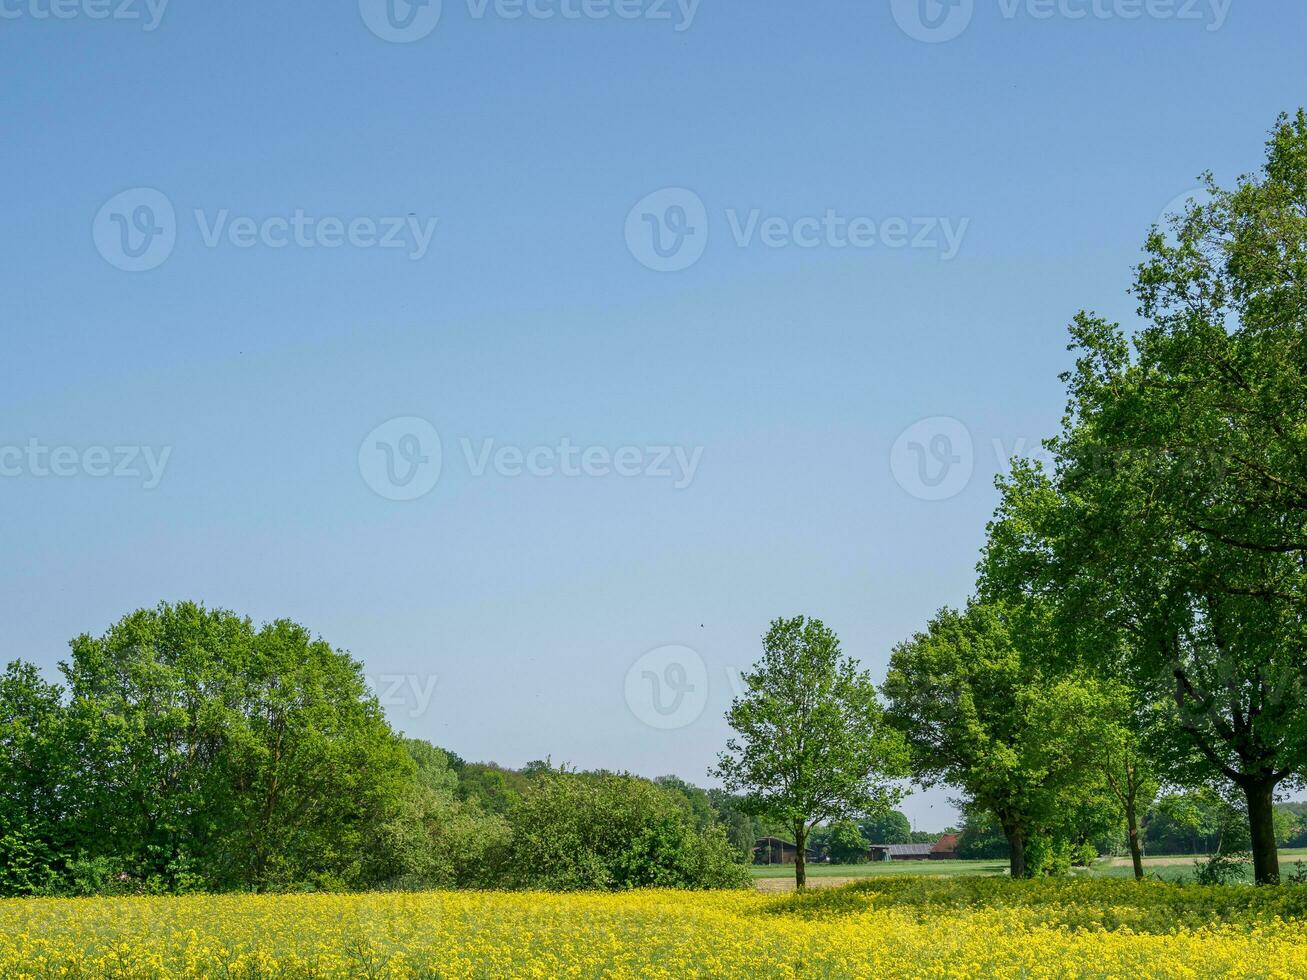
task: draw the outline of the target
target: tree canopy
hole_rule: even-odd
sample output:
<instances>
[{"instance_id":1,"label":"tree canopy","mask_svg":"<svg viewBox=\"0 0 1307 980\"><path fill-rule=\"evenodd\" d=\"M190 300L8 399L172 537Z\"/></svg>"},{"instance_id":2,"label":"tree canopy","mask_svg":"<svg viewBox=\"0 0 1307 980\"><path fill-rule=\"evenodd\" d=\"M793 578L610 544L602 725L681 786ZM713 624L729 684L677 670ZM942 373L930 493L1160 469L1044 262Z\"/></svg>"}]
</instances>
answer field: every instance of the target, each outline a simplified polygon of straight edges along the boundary
<instances>
[{"instance_id":1,"label":"tree canopy","mask_svg":"<svg viewBox=\"0 0 1307 980\"><path fill-rule=\"evenodd\" d=\"M906 754L900 736L886 724L869 674L843 655L836 635L818 620L799 617L774 620L763 640L763 657L743 676L744 692L734 700L726 717L736 735L729 739L714 771L730 791L742 791L750 809L791 829L796 847L796 885L805 885L805 848L810 830L821 822L835 822L889 809L900 796L890 781L906 774Z\"/></svg>"}]
</instances>

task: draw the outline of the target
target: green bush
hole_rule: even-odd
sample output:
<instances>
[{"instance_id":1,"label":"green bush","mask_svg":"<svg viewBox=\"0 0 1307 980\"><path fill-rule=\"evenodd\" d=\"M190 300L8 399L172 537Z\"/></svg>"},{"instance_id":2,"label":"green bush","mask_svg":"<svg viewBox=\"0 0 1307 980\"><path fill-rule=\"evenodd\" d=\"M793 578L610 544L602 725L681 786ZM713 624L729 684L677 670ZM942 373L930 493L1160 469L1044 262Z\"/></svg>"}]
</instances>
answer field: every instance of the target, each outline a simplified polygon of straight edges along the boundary
<instances>
[{"instance_id":1,"label":"green bush","mask_svg":"<svg viewBox=\"0 0 1307 980\"><path fill-rule=\"evenodd\" d=\"M663 887L697 889L747 887L751 878L722 829L716 825L700 830L684 797L634 776L605 773L552 773L539 777L510 811L511 836L497 863L500 882L506 886L553 890L617 890L641 887Z\"/></svg>"}]
</instances>

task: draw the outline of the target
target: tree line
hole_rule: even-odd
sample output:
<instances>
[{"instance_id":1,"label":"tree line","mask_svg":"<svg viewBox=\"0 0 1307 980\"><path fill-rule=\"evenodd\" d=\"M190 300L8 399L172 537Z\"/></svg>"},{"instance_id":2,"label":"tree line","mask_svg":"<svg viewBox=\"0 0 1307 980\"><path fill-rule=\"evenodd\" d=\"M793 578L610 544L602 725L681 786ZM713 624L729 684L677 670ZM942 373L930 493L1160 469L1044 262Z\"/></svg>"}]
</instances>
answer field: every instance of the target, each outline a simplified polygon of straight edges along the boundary
<instances>
[{"instance_id":1,"label":"tree line","mask_svg":"<svg viewBox=\"0 0 1307 980\"><path fill-rule=\"evenodd\" d=\"M390 728L357 660L287 620L256 627L245 617L184 602L131 613L98 637L77 636L57 684L46 681L30 663L13 662L0 677L0 894L176 893L194 891L479 887L524 888L734 887L747 883L742 837L754 829L723 800L672 779L656 782L623 773L578 772L539 761L519 772L464 760Z\"/></svg>"},{"instance_id":2,"label":"tree line","mask_svg":"<svg viewBox=\"0 0 1307 980\"><path fill-rule=\"evenodd\" d=\"M1044 442L1047 460L1017 458L997 483L1001 501L987 531L975 592L963 608L943 608L917 633L894 648L880 694L818 620L777 620L764 640L764 656L730 711L733 738L715 771L757 809L789 825L800 850L795 879L804 884L803 843L816 825L884 810L894 802L896 779L957 788L964 808L1001 826L1014 877L1044 873L1104 834L1122 827L1141 878L1144 825L1159 799L1214 799L1239 816L1245 832L1219 835L1250 851L1257 883L1279 881L1276 793L1302 786L1307 769L1307 255L1307 113L1280 117L1268 140L1263 168L1224 190L1207 174L1207 195L1149 234L1133 284L1141 325L1133 333L1090 313L1077 314L1069 332L1076 365L1062 376L1068 397L1060 431Z\"/></svg>"}]
</instances>

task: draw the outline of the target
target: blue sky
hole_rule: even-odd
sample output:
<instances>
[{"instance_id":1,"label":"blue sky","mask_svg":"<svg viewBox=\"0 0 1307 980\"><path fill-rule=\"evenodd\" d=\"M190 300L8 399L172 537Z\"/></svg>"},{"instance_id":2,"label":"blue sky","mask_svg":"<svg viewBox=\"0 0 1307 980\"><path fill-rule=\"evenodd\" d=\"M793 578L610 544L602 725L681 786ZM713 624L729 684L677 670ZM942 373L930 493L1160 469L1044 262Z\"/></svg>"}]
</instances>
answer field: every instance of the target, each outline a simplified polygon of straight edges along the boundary
<instances>
[{"instance_id":1,"label":"blue sky","mask_svg":"<svg viewBox=\"0 0 1307 980\"><path fill-rule=\"evenodd\" d=\"M968 594L1002 456L1052 433L1061 414L1066 322L1082 307L1130 322L1129 277L1147 227L1209 167L1223 180L1256 168L1275 114L1307 102L1302 5L1215 0L960 0L952 8L899 0L819 3L629 0L445 1L440 8L374 3L234 5L124 0L2 0L0 18L6 234L0 237L0 610L7 624L2 654L54 667L71 637L163 599L195 598L264 619L291 616L362 659L398 726L473 758L518 765L537 757L702 781L723 741L732 674L752 662L770 618L801 613L822 617L879 679L893 644ZM954 817L939 790L908 803L918 826L936 830Z\"/></svg>"}]
</instances>

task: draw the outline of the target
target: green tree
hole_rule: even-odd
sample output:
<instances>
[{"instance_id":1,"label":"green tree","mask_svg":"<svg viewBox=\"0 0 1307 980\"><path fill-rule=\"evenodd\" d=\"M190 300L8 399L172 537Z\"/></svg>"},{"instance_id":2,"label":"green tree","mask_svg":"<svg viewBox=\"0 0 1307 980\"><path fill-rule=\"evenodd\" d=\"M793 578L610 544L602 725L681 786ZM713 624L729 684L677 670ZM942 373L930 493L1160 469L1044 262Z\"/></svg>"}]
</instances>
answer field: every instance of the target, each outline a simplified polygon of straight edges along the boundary
<instances>
[{"instance_id":1,"label":"green tree","mask_svg":"<svg viewBox=\"0 0 1307 980\"><path fill-rule=\"evenodd\" d=\"M59 686L45 682L33 665L13 661L0 677L0 895L36 894L50 888L66 866L75 816L76 801L71 776L72 757L62 731L62 693Z\"/></svg>"},{"instance_id":2,"label":"green tree","mask_svg":"<svg viewBox=\"0 0 1307 980\"><path fill-rule=\"evenodd\" d=\"M900 844L912 842L912 829L908 817L900 811L892 810L885 813L866 817L860 823L861 832L868 842L874 844Z\"/></svg>"},{"instance_id":3,"label":"green tree","mask_svg":"<svg viewBox=\"0 0 1307 980\"><path fill-rule=\"evenodd\" d=\"M134 612L96 639L86 634L72 641L70 661L63 665L69 692L65 729L78 759L77 784L85 789L82 839L91 857L104 856L153 888L281 888L307 883L333 887L366 885L365 869L380 826L393 818L416 771L415 764L386 723L375 698L367 691L359 663L291 622L279 621L255 629L248 619L188 602Z\"/></svg>"},{"instance_id":4,"label":"green tree","mask_svg":"<svg viewBox=\"0 0 1307 980\"><path fill-rule=\"evenodd\" d=\"M820 834L819 846L834 864L858 864L866 862L867 858L868 843L857 822L850 819L835 822L814 832L814 840Z\"/></svg>"},{"instance_id":5,"label":"green tree","mask_svg":"<svg viewBox=\"0 0 1307 980\"><path fill-rule=\"evenodd\" d=\"M720 788L708 789L709 798L717 815L717 821L722 827L732 845L743 860L751 860L757 839L764 835L760 822L746 811L743 799Z\"/></svg>"},{"instance_id":6,"label":"green tree","mask_svg":"<svg viewBox=\"0 0 1307 980\"><path fill-rule=\"evenodd\" d=\"M734 700L726 718L737 736L730 738L713 772L731 792L742 791L750 811L789 827L796 846L796 888L806 887L805 850L813 826L889 809L901 795L888 781L906 774L906 754L900 737L884 721L871 676L842 654L837 637L818 620L801 617L775 620L763 640L763 656L742 678L745 692Z\"/></svg>"},{"instance_id":7,"label":"green tree","mask_svg":"<svg viewBox=\"0 0 1307 980\"><path fill-rule=\"evenodd\" d=\"M697 829L691 808L683 795L630 774L578 773L554 771L535 780L510 811L511 836L502 865L502 882L511 886L555 890L619 890L641 887L662 887L696 889L745 887L751 879L718 825Z\"/></svg>"},{"instance_id":8,"label":"green tree","mask_svg":"<svg viewBox=\"0 0 1307 980\"><path fill-rule=\"evenodd\" d=\"M1044 557L1071 613L1083 624L1098 623L1109 637L1128 636L1124 650L1088 646L1104 675L1120 676L1140 693L1141 704L1165 705L1168 751L1190 785L1218 778L1239 789L1247 809L1256 881L1278 880L1274 819L1274 793L1307 766L1307 638L1302 627L1307 601L1307 259L1307 114L1282 118L1269 139L1264 170L1223 191L1207 176L1210 200L1191 204L1166 233L1154 228L1133 286L1146 325L1129 340L1119 326L1082 312L1071 327L1077 366L1065 376L1070 400L1061 436L1050 442L1057 468L1039 492L1056 496L1058 506L1037 508L1028 553Z\"/></svg>"},{"instance_id":9,"label":"green tree","mask_svg":"<svg viewBox=\"0 0 1307 980\"><path fill-rule=\"evenodd\" d=\"M365 871L367 882L391 888L430 889L461 887L492 887L497 884L496 863L509 840L510 828L502 816L484 813L475 802L457 799L457 777L450 765L450 755L422 740L404 738L404 746L416 765L416 777L407 788L394 815L377 828L375 846L370 849Z\"/></svg>"},{"instance_id":10,"label":"green tree","mask_svg":"<svg viewBox=\"0 0 1307 980\"><path fill-rule=\"evenodd\" d=\"M1040 871L1026 862L1026 848L1036 836L1052 835L1080 840L1092 835L1104 813L1100 779L1080 760L1071 735L1044 727L1038 719L1051 716L1064 692L1055 691L1056 674L1050 677L1044 665L1056 658L1046 647L1053 642L1042 610L973 601L963 612L943 608L923 632L894 648L884 689L889 720L902 732L909 748L914 778L924 786L942 783L963 789L970 805L994 813L1008 839L1011 874L1016 878Z\"/></svg>"},{"instance_id":11,"label":"green tree","mask_svg":"<svg viewBox=\"0 0 1307 980\"><path fill-rule=\"evenodd\" d=\"M458 793L459 799L475 801L486 812L506 815L521 798L530 781L524 774L490 763L465 763L457 770L459 779Z\"/></svg>"},{"instance_id":12,"label":"green tree","mask_svg":"<svg viewBox=\"0 0 1307 980\"><path fill-rule=\"evenodd\" d=\"M957 854L964 859L1009 859L1010 851L1007 838L1001 825L989 810L972 806L963 806L963 825L960 831Z\"/></svg>"},{"instance_id":13,"label":"green tree","mask_svg":"<svg viewBox=\"0 0 1307 980\"><path fill-rule=\"evenodd\" d=\"M1038 700L1030 718L1041 734L1037 745L1053 748L1053 754L1043 762L1049 768L1063 766L1086 774L1078 785L1083 791L1078 800L1081 836L1089 840L1124 824L1136 880L1144 878L1142 829L1148 810L1158 793L1159 783L1146 749L1136 733L1140 725L1133 717L1130 690L1120 683L1079 675L1054 682L1047 697ZM1060 805L1070 805L1064 792Z\"/></svg>"}]
</instances>

